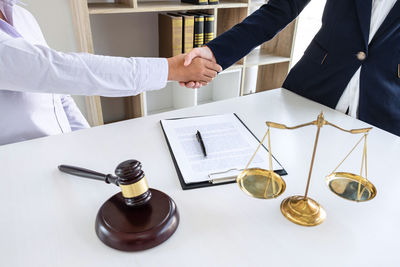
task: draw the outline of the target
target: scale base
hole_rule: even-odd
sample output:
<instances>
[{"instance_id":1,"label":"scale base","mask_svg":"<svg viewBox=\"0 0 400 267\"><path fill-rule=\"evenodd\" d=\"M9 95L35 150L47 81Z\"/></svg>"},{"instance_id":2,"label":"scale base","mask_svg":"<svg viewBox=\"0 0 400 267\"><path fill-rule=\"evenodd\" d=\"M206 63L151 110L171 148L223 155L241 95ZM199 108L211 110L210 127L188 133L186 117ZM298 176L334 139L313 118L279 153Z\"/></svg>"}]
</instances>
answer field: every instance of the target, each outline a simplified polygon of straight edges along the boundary
<instances>
[{"instance_id":1,"label":"scale base","mask_svg":"<svg viewBox=\"0 0 400 267\"><path fill-rule=\"evenodd\" d=\"M119 250L128 251L138 251L148 249L156 246L167 240L173 234L177 228L179 223L179 215L175 203L169 196L162 192L154 189L149 189L152 195L151 199L144 205L135 207L126 205L121 193L116 194L104 203L100 209L97 215L95 227L97 235L102 242L111 247Z\"/></svg>"},{"instance_id":2,"label":"scale base","mask_svg":"<svg viewBox=\"0 0 400 267\"><path fill-rule=\"evenodd\" d=\"M289 220L299 225L306 226L315 226L321 224L325 220L326 216L326 212L320 204L310 198L306 198L303 196L292 196L283 200L280 207L282 214Z\"/></svg>"}]
</instances>

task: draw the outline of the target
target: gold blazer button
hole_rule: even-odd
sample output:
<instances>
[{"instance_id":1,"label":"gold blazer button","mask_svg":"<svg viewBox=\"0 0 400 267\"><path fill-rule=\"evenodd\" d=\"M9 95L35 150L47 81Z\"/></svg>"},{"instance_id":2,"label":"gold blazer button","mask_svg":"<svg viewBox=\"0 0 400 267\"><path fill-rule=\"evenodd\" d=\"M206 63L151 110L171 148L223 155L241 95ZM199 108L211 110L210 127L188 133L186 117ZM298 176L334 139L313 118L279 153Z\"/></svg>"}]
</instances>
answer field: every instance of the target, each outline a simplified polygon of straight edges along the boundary
<instances>
[{"instance_id":1,"label":"gold blazer button","mask_svg":"<svg viewBox=\"0 0 400 267\"><path fill-rule=\"evenodd\" d=\"M362 52L358 52L357 55L357 59L361 61L365 60L366 58L366 53L361 51Z\"/></svg>"}]
</instances>

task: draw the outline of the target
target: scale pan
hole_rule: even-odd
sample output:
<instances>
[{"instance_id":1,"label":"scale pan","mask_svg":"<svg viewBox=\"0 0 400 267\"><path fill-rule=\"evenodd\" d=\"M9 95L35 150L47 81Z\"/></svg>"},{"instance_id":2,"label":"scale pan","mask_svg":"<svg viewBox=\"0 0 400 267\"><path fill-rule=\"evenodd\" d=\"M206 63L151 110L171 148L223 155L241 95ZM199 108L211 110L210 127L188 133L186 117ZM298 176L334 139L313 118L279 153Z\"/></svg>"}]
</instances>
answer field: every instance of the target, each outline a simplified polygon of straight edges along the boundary
<instances>
[{"instance_id":1,"label":"scale pan","mask_svg":"<svg viewBox=\"0 0 400 267\"><path fill-rule=\"evenodd\" d=\"M252 197L264 199L276 198L284 192L286 187L285 181L281 177L281 176L272 171L258 168L251 168L245 170L239 174L237 178L237 182L241 190Z\"/></svg>"},{"instance_id":2,"label":"scale pan","mask_svg":"<svg viewBox=\"0 0 400 267\"><path fill-rule=\"evenodd\" d=\"M336 172L326 177L326 181L329 188L333 192L340 197L348 200L355 201L359 202L366 201L373 199L376 195L376 189L374 185L369 181L363 177L359 175L354 174L345 172ZM358 198L358 192L360 193Z\"/></svg>"}]
</instances>

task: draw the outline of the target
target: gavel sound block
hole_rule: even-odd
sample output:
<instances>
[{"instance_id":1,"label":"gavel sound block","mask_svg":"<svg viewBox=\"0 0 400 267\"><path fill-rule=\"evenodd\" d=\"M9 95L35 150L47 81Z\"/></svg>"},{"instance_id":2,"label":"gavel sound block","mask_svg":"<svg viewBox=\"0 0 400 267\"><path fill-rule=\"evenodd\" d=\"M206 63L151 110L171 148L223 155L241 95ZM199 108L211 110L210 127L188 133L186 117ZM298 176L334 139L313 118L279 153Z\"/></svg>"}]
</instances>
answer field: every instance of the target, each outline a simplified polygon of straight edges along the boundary
<instances>
[{"instance_id":1,"label":"gavel sound block","mask_svg":"<svg viewBox=\"0 0 400 267\"><path fill-rule=\"evenodd\" d=\"M120 187L122 192L116 194L106 201L101 207L97 215L95 226L96 233L102 242L111 247L119 250L128 251L138 251L148 249L156 246L167 240L177 229L179 222L179 214L175 203L169 196L162 192L148 187L148 185L140 162L135 160L128 160L118 165L115 171L116 176L109 174L104 174L77 167L62 165L59 166L59 170L70 174L103 181L115 184Z\"/></svg>"}]
</instances>

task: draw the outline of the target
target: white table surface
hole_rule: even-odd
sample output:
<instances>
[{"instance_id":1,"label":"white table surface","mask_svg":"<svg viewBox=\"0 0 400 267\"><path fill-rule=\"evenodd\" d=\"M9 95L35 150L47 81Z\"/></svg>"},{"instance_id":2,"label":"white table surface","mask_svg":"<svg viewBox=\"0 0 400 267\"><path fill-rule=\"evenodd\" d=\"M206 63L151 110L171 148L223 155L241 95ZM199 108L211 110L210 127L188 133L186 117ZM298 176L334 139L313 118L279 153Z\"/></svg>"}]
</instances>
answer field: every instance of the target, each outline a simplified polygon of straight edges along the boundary
<instances>
[{"instance_id":1,"label":"white table surface","mask_svg":"<svg viewBox=\"0 0 400 267\"><path fill-rule=\"evenodd\" d=\"M327 220L317 227L302 227L288 221L281 213L279 207L283 198L304 193L316 127L309 127L293 131L272 129L272 152L290 174L284 177L288 187L283 195L273 200L261 200L248 197L234 184L185 191L181 189L173 163L159 123L160 119L185 116L217 114L235 112L259 138L266 132L265 120L294 125L314 120L322 109L327 120L348 129L366 127L367 124L281 89L257 94L93 128L69 134L48 137L0 147L0 174L2 182L0 189L0 266L97 266L330 266L400 266L399 252L400 244L400 207L398 203L400 194L400 138L376 128L368 135L368 173L378 192L374 200L364 203L357 203L344 200L331 193L325 183L325 176L331 172L360 137L340 132L328 126L322 127L309 195L323 205L327 212ZM94 228L96 214L103 202L119 191L118 187L100 182L59 173L58 164L70 164L112 174L117 164L127 159L137 159L141 161L150 186L165 192L175 200L180 213L180 224L175 234L161 246L142 252L121 252L108 247L97 238ZM341 170L358 173L361 166L361 150L357 150Z\"/></svg>"}]
</instances>

